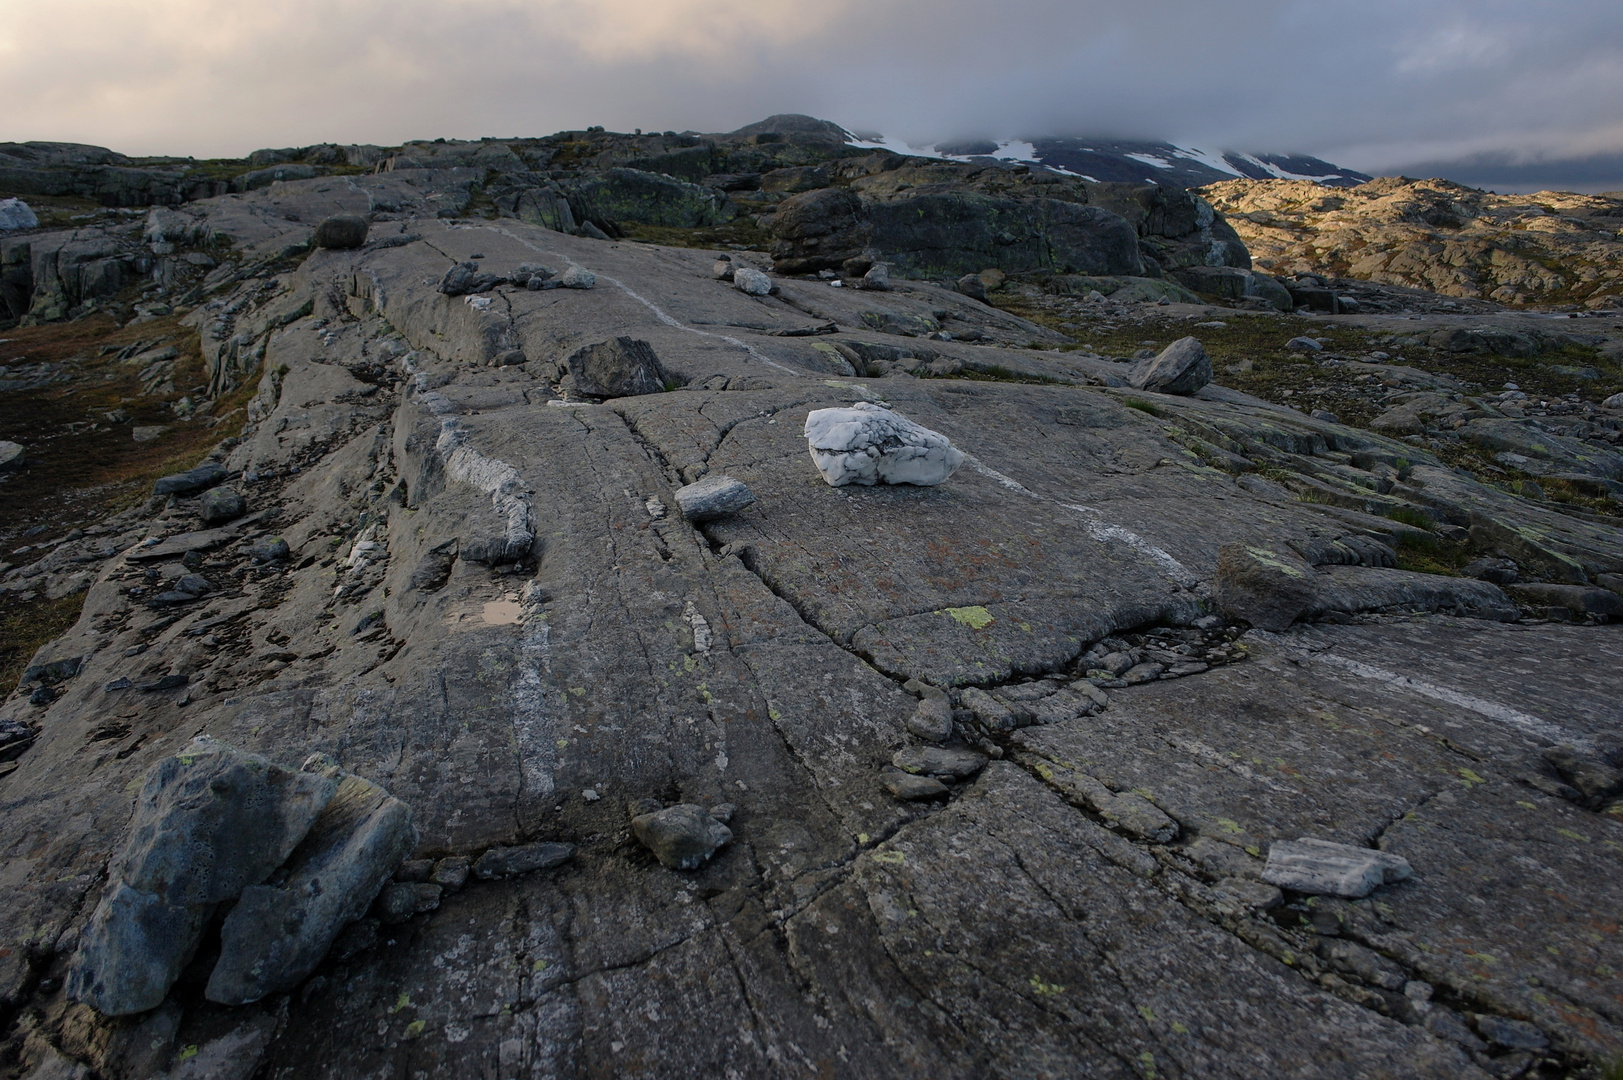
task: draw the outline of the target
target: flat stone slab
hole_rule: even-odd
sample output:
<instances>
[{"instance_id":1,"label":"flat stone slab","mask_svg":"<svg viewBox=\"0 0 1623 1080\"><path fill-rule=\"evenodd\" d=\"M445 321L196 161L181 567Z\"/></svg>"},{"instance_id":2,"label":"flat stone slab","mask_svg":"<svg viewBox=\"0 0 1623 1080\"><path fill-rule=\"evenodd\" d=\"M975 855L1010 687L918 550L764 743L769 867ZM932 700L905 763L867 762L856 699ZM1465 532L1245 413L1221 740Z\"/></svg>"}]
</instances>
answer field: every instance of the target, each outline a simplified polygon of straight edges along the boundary
<instances>
[{"instance_id":1,"label":"flat stone slab","mask_svg":"<svg viewBox=\"0 0 1623 1080\"><path fill-rule=\"evenodd\" d=\"M1271 846L1263 875L1264 880L1285 889L1307 894L1336 896L1352 899L1364 897L1381 885L1410 878L1413 871L1406 859L1380 851L1309 838L1293 841L1277 841Z\"/></svg>"}]
</instances>

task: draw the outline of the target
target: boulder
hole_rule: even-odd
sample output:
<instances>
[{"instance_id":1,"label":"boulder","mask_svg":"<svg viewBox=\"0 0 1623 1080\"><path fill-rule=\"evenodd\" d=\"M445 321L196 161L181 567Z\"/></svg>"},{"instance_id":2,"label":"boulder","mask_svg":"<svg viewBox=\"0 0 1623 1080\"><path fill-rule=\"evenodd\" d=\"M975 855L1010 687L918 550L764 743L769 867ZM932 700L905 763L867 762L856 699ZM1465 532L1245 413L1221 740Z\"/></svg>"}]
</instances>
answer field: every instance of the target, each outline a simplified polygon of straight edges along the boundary
<instances>
[{"instance_id":1,"label":"boulder","mask_svg":"<svg viewBox=\"0 0 1623 1080\"><path fill-rule=\"evenodd\" d=\"M204 991L207 999L224 1004L244 1004L299 985L320 963L343 927L363 916L398 865L418 842L410 808L373 782L343 771L326 755L314 755L306 761L300 774L333 793L284 867L278 884L249 884L221 928L221 954Z\"/></svg>"},{"instance_id":2,"label":"boulder","mask_svg":"<svg viewBox=\"0 0 1623 1080\"><path fill-rule=\"evenodd\" d=\"M563 365L574 378L576 388L582 393L596 397L611 398L657 393L664 390L670 378L648 342L627 337L618 337L579 348L566 359Z\"/></svg>"},{"instance_id":3,"label":"boulder","mask_svg":"<svg viewBox=\"0 0 1623 1080\"><path fill-rule=\"evenodd\" d=\"M754 503L756 498L743 482L724 475L711 475L675 491L675 497L685 519L696 522L712 520L732 514Z\"/></svg>"},{"instance_id":4,"label":"boulder","mask_svg":"<svg viewBox=\"0 0 1623 1080\"><path fill-rule=\"evenodd\" d=\"M960 293L982 302L987 302L987 291L981 275L971 273L963 275L955 282L955 288Z\"/></svg>"},{"instance_id":5,"label":"boulder","mask_svg":"<svg viewBox=\"0 0 1623 1080\"><path fill-rule=\"evenodd\" d=\"M38 218L32 209L20 199L14 198L0 199L0 232L37 228L39 224Z\"/></svg>"},{"instance_id":6,"label":"boulder","mask_svg":"<svg viewBox=\"0 0 1623 1080\"><path fill-rule=\"evenodd\" d=\"M208 463L187 471L161 478L154 484L154 495L189 495L215 486L223 482L231 473L223 466L216 463Z\"/></svg>"},{"instance_id":7,"label":"boulder","mask_svg":"<svg viewBox=\"0 0 1623 1080\"><path fill-rule=\"evenodd\" d=\"M0 472L8 471L22 468L25 463L25 448L18 443L0 440Z\"/></svg>"},{"instance_id":8,"label":"boulder","mask_svg":"<svg viewBox=\"0 0 1623 1080\"><path fill-rule=\"evenodd\" d=\"M849 188L839 187L814 190L795 195L781 203L772 218L769 229L775 241L773 249L774 269L783 274L814 273L819 270L840 268L843 261L865 248L871 228L863 218L862 201Z\"/></svg>"},{"instance_id":9,"label":"boulder","mask_svg":"<svg viewBox=\"0 0 1623 1080\"><path fill-rule=\"evenodd\" d=\"M365 217L355 214L338 214L327 217L318 224L313 234L313 242L317 247L327 249L352 249L361 247L365 244L370 224Z\"/></svg>"},{"instance_id":10,"label":"boulder","mask_svg":"<svg viewBox=\"0 0 1623 1080\"><path fill-rule=\"evenodd\" d=\"M770 277L765 273L755 268L738 264L735 268L731 279L735 288L751 296L766 296L772 292L773 284Z\"/></svg>"},{"instance_id":11,"label":"boulder","mask_svg":"<svg viewBox=\"0 0 1623 1080\"><path fill-rule=\"evenodd\" d=\"M856 283L857 288L878 291L889 291L890 287L889 269L885 263L874 263Z\"/></svg>"},{"instance_id":12,"label":"boulder","mask_svg":"<svg viewBox=\"0 0 1623 1080\"><path fill-rule=\"evenodd\" d=\"M1193 337L1185 337L1172 343L1156 356L1141 361L1135 365L1128 375L1129 384L1138 389L1149 391L1187 396L1193 394L1212 380L1212 367L1210 359L1200 341Z\"/></svg>"},{"instance_id":13,"label":"boulder","mask_svg":"<svg viewBox=\"0 0 1623 1080\"><path fill-rule=\"evenodd\" d=\"M581 266L572 265L566 269L558 279L562 287L581 290L589 290L595 287L596 279L595 274Z\"/></svg>"},{"instance_id":14,"label":"boulder","mask_svg":"<svg viewBox=\"0 0 1623 1080\"><path fill-rule=\"evenodd\" d=\"M660 863L670 869L691 870L699 868L723 845L730 841L733 835L730 829L703 808L692 804L677 804L657 811L639 814L631 819L633 834L653 853Z\"/></svg>"},{"instance_id":15,"label":"boulder","mask_svg":"<svg viewBox=\"0 0 1623 1080\"><path fill-rule=\"evenodd\" d=\"M230 488L217 487L206 491L199 499L199 513L205 523L211 525L224 523L242 516L246 510L246 504L243 496Z\"/></svg>"},{"instance_id":16,"label":"boulder","mask_svg":"<svg viewBox=\"0 0 1623 1080\"><path fill-rule=\"evenodd\" d=\"M1313 570L1305 561L1282 545L1272 549L1259 545L1231 544L1220 548L1212 597L1219 610L1230 618L1245 621L1256 627L1273 632L1284 631L1314 601Z\"/></svg>"},{"instance_id":17,"label":"boulder","mask_svg":"<svg viewBox=\"0 0 1623 1080\"><path fill-rule=\"evenodd\" d=\"M1410 864L1403 858L1375 849L1363 848L1309 838L1301 838L1295 841L1277 841L1271 846L1262 878L1272 884L1297 892L1316 895L1329 895L1352 899L1364 897L1380 885L1406 879L1413 873Z\"/></svg>"},{"instance_id":18,"label":"boulder","mask_svg":"<svg viewBox=\"0 0 1623 1080\"><path fill-rule=\"evenodd\" d=\"M138 796L126 846L110 867L108 887L82 934L68 976L68 994L107 1015L128 1015L157 1007L194 953L206 924L218 904L235 899L248 887L260 885L298 847L340 788L334 777L288 770L215 740L199 737L180 754L161 761L151 769Z\"/></svg>"},{"instance_id":19,"label":"boulder","mask_svg":"<svg viewBox=\"0 0 1623 1080\"><path fill-rule=\"evenodd\" d=\"M921 426L885 408L862 402L849 407L814 410L808 414L804 429L810 453L820 474L830 486L889 484L937 485L948 479L964 461L964 455L944 436Z\"/></svg>"},{"instance_id":20,"label":"boulder","mask_svg":"<svg viewBox=\"0 0 1623 1080\"><path fill-rule=\"evenodd\" d=\"M264 564L283 561L290 557L290 547L284 538L278 536L263 539L254 543L249 549L249 558L256 564Z\"/></svg>"}]
</instances>

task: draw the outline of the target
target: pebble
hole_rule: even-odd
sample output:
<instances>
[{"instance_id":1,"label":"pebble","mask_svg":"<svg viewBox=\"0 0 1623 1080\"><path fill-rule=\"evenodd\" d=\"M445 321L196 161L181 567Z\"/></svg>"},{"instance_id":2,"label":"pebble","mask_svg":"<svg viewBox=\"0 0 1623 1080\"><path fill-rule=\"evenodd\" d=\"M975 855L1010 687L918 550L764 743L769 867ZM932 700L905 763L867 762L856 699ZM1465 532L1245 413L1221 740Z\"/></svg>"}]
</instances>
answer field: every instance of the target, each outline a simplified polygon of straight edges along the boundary
<instances>
[{"instance_id":1,"label":"pebble","mask_svg":"<svg viewBox=\"0 0 1623 1080\"><path fill-rule=\"evenodd\" d=\"M1165 665L1154 661L1146 661L1133 666L1120 676L1126 685L1135 685L1155 680L1167 670Z\"/></svg>"},{"instance_id":2,"label":"pebble","mask_svg":"<svg viewBox=\"0 0 1623 1080\"><path fill-rule=\"evenodd\" d=\"M1293 351L1316 352L1323 350L1323 345L1315 339L1303 336L1299 336L1289 340L1286 344L1286 348Z\"/></svg>"}]
</instances>

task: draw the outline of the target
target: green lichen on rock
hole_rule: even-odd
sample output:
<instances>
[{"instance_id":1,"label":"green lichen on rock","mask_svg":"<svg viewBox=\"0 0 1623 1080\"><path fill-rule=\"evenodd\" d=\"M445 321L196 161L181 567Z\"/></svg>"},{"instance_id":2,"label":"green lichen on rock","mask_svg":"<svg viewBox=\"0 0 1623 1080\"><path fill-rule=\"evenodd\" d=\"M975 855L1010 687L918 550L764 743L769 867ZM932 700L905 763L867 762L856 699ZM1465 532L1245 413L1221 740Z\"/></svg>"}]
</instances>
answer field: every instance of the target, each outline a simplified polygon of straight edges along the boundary
<instances>
[{"instance_id":1,"label":"green lichen on rock","mask_svg":"<svg viewBox=\"0 0 1623 1080\"><path fill-rule=\"evenodd\" d=\"M942 613L947 615L958 622L975 630L981 630L994 621L994 617L985 607L977 605L944 609Z\"/></svg>"}]
</instances>

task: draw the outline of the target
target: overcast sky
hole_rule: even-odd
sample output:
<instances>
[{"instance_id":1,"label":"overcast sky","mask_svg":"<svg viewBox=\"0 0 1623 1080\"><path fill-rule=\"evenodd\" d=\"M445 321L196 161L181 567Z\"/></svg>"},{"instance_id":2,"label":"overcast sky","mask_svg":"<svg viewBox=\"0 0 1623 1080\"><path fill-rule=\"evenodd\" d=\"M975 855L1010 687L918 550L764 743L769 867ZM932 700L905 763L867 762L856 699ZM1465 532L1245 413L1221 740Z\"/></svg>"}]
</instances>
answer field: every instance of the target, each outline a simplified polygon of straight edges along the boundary
<instances>
[{"instance_id":1,"label":"overcast sky","mask_svg":"<svg viewBox=\"0 0 1623 1080\"><path fill-rule=\"evenodd\" d=\"M0 0L0 140L88 141L133 154L241 156L256 148L330 141L396 144L410 138L538 135L569 128L728 130L777 112L805 112L924 144L946 138L1069 134L1168 139L1203 149L1310 153L1372 174L1471 159L1499 169L1533 166L1591 189L1623 186L1623 3L1618 0L1226 0L433 0Z\"/></svg>"}]
</instances>

